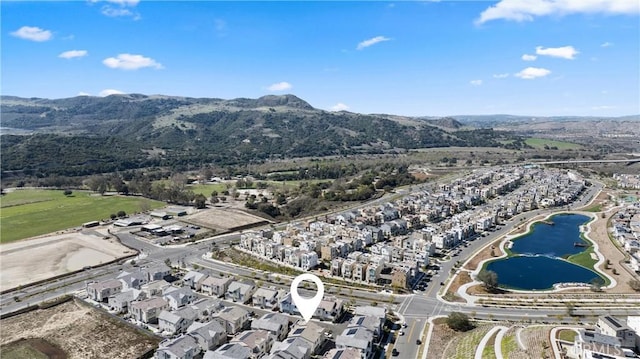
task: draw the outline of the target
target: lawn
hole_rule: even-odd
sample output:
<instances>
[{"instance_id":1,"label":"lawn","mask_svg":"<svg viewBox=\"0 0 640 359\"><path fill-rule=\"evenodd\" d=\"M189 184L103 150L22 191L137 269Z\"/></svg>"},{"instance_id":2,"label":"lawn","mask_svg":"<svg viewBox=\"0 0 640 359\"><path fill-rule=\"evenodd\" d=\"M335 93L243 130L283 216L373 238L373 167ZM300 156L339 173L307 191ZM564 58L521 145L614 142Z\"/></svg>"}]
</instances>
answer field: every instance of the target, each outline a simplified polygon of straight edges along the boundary
<instances>
[{"instance_id":1,"label":"lawn","mask_svg":"<svg viewBox=\"0 0 640 359\"><path fill-rule=\"evenodd\" d=\"M561 329L563 330L558 331L557 336L558 339L570 342L574 342L575 338L577 334L575 331L566 329Z\"/></svg>"},{"instance_id":2,"label":"lawn","mask_svg":"<svg viewBox=\"0 0 640 359\"><path fill-rule=\"evenodd\" d=\"M202 194L207 198L211 197L212 191L217 191L219 196L225 196L221 193L228 189L226 183L214 183L210 184L200 184L190 185L186 187L191 190L196 194ZM229 183L232 187L230 188L235 188L235 185L233 183Z\"/></svg>"},{"instance_id":3,"label":"lawn","mask_svg":"<svg viewBox=\"0 0 640 359\"><path fill-rule=\"evenodd\" d=\"M74 191L71 196L65 196L61 190L17 190L1 196L0 205L2 209L0 213L0 243L5 243L82 225L83 223L95 220L106 219L120 210L129 213L139 212L145 209L161 208L165 203L140 197L118 196L102 196L84 191Z\"/></svg>"},{"instance_id":4,"label":"lawn","mask_svg":"<svg viewBox=\"0 0 640 359\"><path fill-rule=\"evenodd\" d=\"M518 345L516 339L515 333L512 333L512 334L504 336L500 345L501 345L502 354L507 358L509 358L511 354L511 353L515 352L518 348Z\"/></svg>"},{"instance_id":5,"label":"lawn","mask_svg":"<svg viewBox=\"0 0 640 359\"><path fill-rule=\"evenodd\" d=\"M556 147L560 150L571 149L578 149L583 147L581 145L569 142L561 141L557 141L548 139L538 138L529 138L525 140L526 144L537 149L542 149L546 145L549 147Z\"/></svg>"}]
</instances>

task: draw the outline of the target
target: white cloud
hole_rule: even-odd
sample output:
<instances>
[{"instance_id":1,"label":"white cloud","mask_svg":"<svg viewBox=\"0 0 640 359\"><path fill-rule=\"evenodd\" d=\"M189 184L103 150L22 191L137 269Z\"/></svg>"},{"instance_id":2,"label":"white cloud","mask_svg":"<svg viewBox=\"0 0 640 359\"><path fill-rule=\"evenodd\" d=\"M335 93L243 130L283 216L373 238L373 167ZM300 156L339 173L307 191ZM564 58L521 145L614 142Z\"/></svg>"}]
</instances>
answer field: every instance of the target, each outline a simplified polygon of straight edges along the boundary
<instances>
[{"instance_id":1,"label":"white cloud","mask_svg":"<svg viewBox=\"0 0 640 359\"><path fill-rule=\"evenodd\" d=\"M91 94L86 92L81 92L83 91L79 92L76 96L91 96Z\"/></svg>"},{"instance_id":2,"label":"white cloud","mask_svg":"<svg viewBox=\"0 0 640 359\"><path fill-rule=\"evenodd\" d=\"M123 6L129 6L133 7L137 5L139 2L139 0L104 0L107 2L117 4Z\"/></svg>"},{"instance_id":3,"label":"white cloud","mask_svg":"<svg viewBox=\"0 0 640 359\"><path fill-rule=\"evenodd\" d=\"M537 59L537 55L523 54L521 58L522 60L527 61L535 61Z\"/></svg>"},{"instance_id":4,"label":"white cloud","mask_svg":"<svg viewBox=\"0 0 640 359\"><path fill-rule=\"evenodd\" d=\"M129 70L136 70L142 68L149 67L157 69L161 69L163 68L162 64L158 63L154 59L140 55L129 54L125 53L126 54L120 54L116 57L110 57L103 60L103 64L108 67L116 69Z\"/></svg>"},{"instance_id":5,"label":"white cloud","mask_svg":"<svg viewBox=\"0 0 640 359\"><path fill-rule=\"evenodd\" d=\"M124 92L114 89L105 89L99 92L99 96L104 97L111 95L116 95L125 94Z\"/></svg>"},{"instance_id":6,"label":"white cloud","mask_svg":"<svg viewBox=\"0 0 640 359\"><path fill-rule=\"evenodd\" d=\"M609 42L605 42L600 45L600 46L604 48L610 47L614 45L614 44Z\"/></svg>"},{"instance_id":7,"label":"white cloud","mask_svg":"<svg viewBox=\"0 0 640 359\"><path fill-rule=\"evenodd\" d=\"M57 56L60 58L69 59L87 56L88 54L89 53L85 50L70 50L62 53Z\"/></svg>"},{"instance_id":8,"label":"white cloud","mask_svg":"<svg viewBox=\"0 0 640 359\"><path fill-rule=\"evenodd\" d=\"M501 1L483 11L475 22L477 24L482 24L489 21L501 19L516 21L532 21L535 17L553 15L565 15L579 13L585 13L592 14L596 13L611 14L635 14L640 13L640 2L633 0L501 0Z\"/></svg>"},{"instance_id":9,"label":"white cloud","mask_svg":"<svg viewBox=\"0 0 640 359\"><path fill-rule=\"evenodd\" d=\"M275 83L267 87L267 88L269 91L276 92L288 90L292 88L293 87L290 83L286 82L278 82L280 83Z\"/></svg>"},{"instance_id":10,"label":"white cloud","mask_svg":"<svg viewBox=\"0 0 640 359\"><path fill-rule=\"evenodd\" d=\"M538 55L554 57L568 59L574 59L579 52L572 46L567 46L555 48L544 48L539 45L536 49L536 54Z\"/></svg>"},{"instance_id":11,"label":"white cloud","mask_svg":"<svg viewBox=\"0 0 640 359\"><path fill-rule=\"evenodd\" d=\"M109 17L118 17L133 16L137 15L128 9L124 8L116 8L106 5L108 6L104 6L101 10L102 14Z\"/></svg>"},{"instance_id":12,"label":"white cloud","mask_svg":"<svg viewBox=\"0 0 640 359\"><path fill-rule=\"evenodd\" d=\"M88 0L93 3L102 2L106 2L107 4L101 7L101 13L106 16L111 17L131 17L135 20L139 20L141 18L139 13L131 10L133 8L139 3L139 0Z\"/></svg>"},{"instance_id":13,"label":"white cloud","mask_svg":"<svg viewBox=\"0 0 640 359\"><path fill-rule=\"evenodd\" d=\"M392 39L382 36L377 36L363 41L358 44L356 48L357 50L361 50L368 47L381 42L389 41Z\"/></svg>"},{"instance_id":14,"label":"white cloud","mask_svg":"<svg viewBox=\"0 0 640 359\"><path fill-rule=\"evenodd\" d=\"M47 41L51 39L52 35L51 31L42 29L38 27L24 26L10 34L14 36L22 39L34 41L39 42Z\"/></svg>"},{"instance_id":15,"label":"white cloud","mask_svg":"<svg viewBox=\"0 0 640 359\"><path fill-rule=\"evenodd\" d=\"M604 105L600 106L594 106L590 108L593 110L607 110L614 109L617 107L613 106Z\"/></svg>"},{"instance_id":16,"label":"white cloud","mask_svg":"<svg viewBox=\"0 0 640 359\"><path fill-rule=\"evenodd\" d=\"M500 79L506 78L510 76L509 75L508 73L503 73L501 74L495 74L494 73L493 78Z\"/></svg>"},{"instance_id":17,"label":"white cloud","mask_svg":"<svg viewBox=\"0 0 640 359\"><path fill-rule=\"evenodd\" d=\"M333 111L345 111L349 110L350 107L347 105L343 103L337 103L337 104L331 107L330 110Z\"/></svg>"},{"instance_id":18,"label":"white cloud","mask_svg":"<svg viewBox=\"0 0 640 359\"><path fill-rule=\"evenodd\" d=\"M481 86L483 82L482 80L471 80L470 83L473 86Z\"/></svg>"},{"instance_id":19,"label":"white cloud","mask_svg":"<svg viewBox=\"0 0 640 359\"><path fill-rule=\"evenodd\" d=\"M533 79L541 77L544 77L550 74L551 72L550 70L542 68L528 67L513 75L515 76L524 79Z\"/></svg>"}]
</instances>

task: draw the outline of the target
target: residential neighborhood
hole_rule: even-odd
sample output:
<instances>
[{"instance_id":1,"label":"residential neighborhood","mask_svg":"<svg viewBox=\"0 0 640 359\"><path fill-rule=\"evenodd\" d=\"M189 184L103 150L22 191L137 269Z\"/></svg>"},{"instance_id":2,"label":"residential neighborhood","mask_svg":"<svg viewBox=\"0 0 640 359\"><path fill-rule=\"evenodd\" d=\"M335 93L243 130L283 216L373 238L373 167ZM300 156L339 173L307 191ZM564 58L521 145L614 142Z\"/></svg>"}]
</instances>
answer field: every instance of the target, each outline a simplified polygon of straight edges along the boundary
<instances>
[{"instance_id":1,"label":"residential neighborhood","mask_svg":"<svg viewBox=\"0 0 640 359\"><path fill-rule=\"evenodd\" d=\"M304 271L317 270L320 275L352 282L404 290L412 287L429 266L434 256L442 257L454 253L456 248L493 230L518 214L535 209L568 206L587 187L587 182L576 173L566 170L544 169L533 166L478 169L461 178L447 183L422 187L394 201L364 207L302 223L292 223L282 230L265 230L243 233L238 249L274 263Z\"/></svg>"}]
</instances>

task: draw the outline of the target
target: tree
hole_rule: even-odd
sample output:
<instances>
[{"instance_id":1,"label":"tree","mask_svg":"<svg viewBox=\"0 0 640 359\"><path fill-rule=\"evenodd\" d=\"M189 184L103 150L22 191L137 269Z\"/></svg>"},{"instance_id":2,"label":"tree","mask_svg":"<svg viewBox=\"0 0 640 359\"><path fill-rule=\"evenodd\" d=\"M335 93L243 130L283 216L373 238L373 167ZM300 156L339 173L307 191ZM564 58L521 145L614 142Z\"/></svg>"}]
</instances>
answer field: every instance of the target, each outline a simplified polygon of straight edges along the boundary
<instances>
[{"instance_id":1,"label":"tree","mask_svg":"<svg viewBox=\"0 0 640 359\"><path fill-rule=\"evenodd\" d=\"M71 196L73 192L71 192L73 191L69 189L65 189L63 193L66 196Z\"/></svg>"},{"instance_id":2,"label":"tree","mask_svg":"<svg viewBox=\"0 0 640 359\"><path fill-rule=\"evenodd\" d=\"M567 315L572 316L575 314L575 306L572 302L568 302L566 303L565 303Z\"/></svg>"},{"instance_id":3,"label":"tree","mask_svg":"<svg viewBox=\"0 0 640 359\"><path fill-rule=\"evenodd\" d=\"M483 285L487 291L492 292L496 290L498 286L498 277L496 272L482 269L479 273L477 277L482 283L483 281Z\"/></svg>"},{"instance_id":4,"label":"tree","mask_svg":"<svg viewBox=\"0 0 640 359\"><path fill-rule=\"evenodd\" d=\"M451 312L448 316L446 320L447 325L452 329L456 331L462 331L462 332L470 330L474 328L473 324L470 322L469 318L466 314L458 312Z\"/></svg>"},{"instance_id":5,"label":"tree","mask_svg":"<svg viewBox=\"0 0 640 359\"><path fill-rule=\"evenodd\" d=\"M124 217L126 216L126 212L122 210L121 210L117 212L117 216L120 217Z\"/></svg>"},{"instance_id":6,"label":"tree","mask_svg":"<svg viewBox=\"0 0 640 359\"><path fill-rule=\"evenodd\" d=\"M195 202L195 207L199 209L207 208L206 207L206 198L203 194L200 194L196 195L194 200Z\"/></svg>"},{"instance_id":7,"label":"tree","mask_svg":"<svg viewBox=\"0 0 640 359\"><path fill-rule=\"evenodd\" d=\"M629 280L628 285L635 291L640 292L640 280L632 279L633 280Z\"/></svg>"}]
</instances>

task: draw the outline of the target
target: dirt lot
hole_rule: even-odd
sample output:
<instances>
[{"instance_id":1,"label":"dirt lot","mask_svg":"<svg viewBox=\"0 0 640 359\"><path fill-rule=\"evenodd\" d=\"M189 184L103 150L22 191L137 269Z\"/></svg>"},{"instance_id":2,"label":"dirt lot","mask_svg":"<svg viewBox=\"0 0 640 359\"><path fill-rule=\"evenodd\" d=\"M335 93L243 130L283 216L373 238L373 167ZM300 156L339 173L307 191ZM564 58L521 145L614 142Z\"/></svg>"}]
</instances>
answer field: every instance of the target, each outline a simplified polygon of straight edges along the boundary
<instances>
[{"instance_id":1,"label":"dirt lot","mask_svg":"<svg viewBox=\"0 0 640 359\"><path fill-rule=\"evenodd\" d=\"M228 208L212 208L210 209L202 210L197 213L183 217L179 220L208 228L215 229L219 231L227 231L236 228L249 226L263 222L268 223L266 219L249 214L236 209Z\"/></svg>"},{"instance_id":2,"label":"dirt lot","mask_svg":"<svg viewBox=\"0 0 640 359\"><path fill-rule=\"evenodd\" d=\"M63 234L48 236L0 245L0 287L4 290L69 272L81 269L86 266L91 266L111 261L118 258L133 254L135 253L112 238L106 239L93 231L84 233L74 231Z\"/></svg>"},{"instance_id":3,"label":"dirt lot","mask_svg":"<svg viewBox=\"0 0 640 359\"><path fill-rule=\"evenodd\" d=\"M23 338L41 338L62 350L69 359L78 358L121 358L125 359L134 358L157 346L159 340L144 334L92 308L77 304L73 300L47 309L34 311L6 319L0 321L2 332L0 339L0 345L4 345Z\"/></svg>"}]
</instances>

